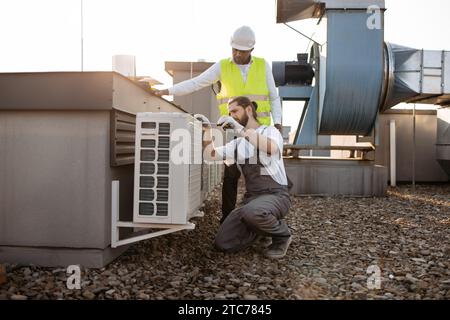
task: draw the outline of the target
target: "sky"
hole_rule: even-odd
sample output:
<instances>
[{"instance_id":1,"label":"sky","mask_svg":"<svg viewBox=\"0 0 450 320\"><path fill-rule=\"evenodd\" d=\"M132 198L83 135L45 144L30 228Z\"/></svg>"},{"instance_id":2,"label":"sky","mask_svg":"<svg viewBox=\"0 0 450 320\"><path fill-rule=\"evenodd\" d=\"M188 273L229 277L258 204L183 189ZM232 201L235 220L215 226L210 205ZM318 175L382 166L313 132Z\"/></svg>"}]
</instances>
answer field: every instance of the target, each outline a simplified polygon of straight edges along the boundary
<instances>
[{"instance_id":1,"label":"sky","mask_svg":"<svg viewBox=\"0 0 450 320\"><path fill-rule=\"evenodd\" d=\"M297 52L306 52L309 41L282 24L276 24L276 0L83 0L83 71L110 71L112 67L112 56L116 54L128 54L136 56L137 76L149 75L164 83L165 87L170 86L172 78L164 71L164 61L195 61L202 60L214 62L231 55L229 40L233 30L242 25L250 25L256 33L256 44L254 55L263 57L270 62L295 60ZM0 72L81 71L81 0L0 0ZM385 41L417 48L443 50L450 50L450 21L447 17L450 10L450 0L386 0L385 27ZM289 23L309 36L318 37L320 27L314 19ZM284 106L284 125L296 125L300 112L297 104Z\"/></svg>"}]
</instances>

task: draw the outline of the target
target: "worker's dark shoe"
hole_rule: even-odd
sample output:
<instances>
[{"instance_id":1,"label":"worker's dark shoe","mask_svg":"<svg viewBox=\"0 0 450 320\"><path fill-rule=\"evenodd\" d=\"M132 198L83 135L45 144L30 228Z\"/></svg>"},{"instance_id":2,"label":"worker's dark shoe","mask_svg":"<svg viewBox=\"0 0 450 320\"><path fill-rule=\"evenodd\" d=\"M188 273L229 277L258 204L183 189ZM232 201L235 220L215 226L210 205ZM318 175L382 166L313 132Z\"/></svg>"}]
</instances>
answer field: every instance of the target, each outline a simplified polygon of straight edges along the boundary
<instances>
[{"instance_id":1,"label":"worker's dark shoe","mask_svg":"<svg viewBox=\"0 0 450 320\"><path fill-rule=\"evenodd\" d=\"M272 239L271 237L258 235L254 242L254 246L260 247L261 248L265 248L269 247L272 243Z\"/></svg>"},{"instance_id":2,"label":"worker's dark shoe","mask_svg":"<svg viewBox=\"0 0 450 320\"><path fill-rule=\"evenodd\" d=\"M284 257L292 240L292 239L291 235L290 237L276 238L272 238L272 244L270 245L265 253L266 257L274 259L278 259Z\"/></svg>"}]
</instances>

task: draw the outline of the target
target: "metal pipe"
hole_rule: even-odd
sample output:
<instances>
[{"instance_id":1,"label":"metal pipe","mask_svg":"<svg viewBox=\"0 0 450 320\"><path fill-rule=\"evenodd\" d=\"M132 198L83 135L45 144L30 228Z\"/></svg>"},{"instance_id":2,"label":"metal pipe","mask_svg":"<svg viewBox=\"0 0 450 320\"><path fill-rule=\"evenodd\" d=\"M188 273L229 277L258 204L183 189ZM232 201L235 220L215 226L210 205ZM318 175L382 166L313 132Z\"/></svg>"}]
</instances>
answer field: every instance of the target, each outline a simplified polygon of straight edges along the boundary
<instances>
[{"instance_id":1,"label":"metal pipe","mask_svg":"<svg viewBox=\"0 0 450 320\"><path fill-rule=\"evenodd\" d=\"M395 120L390 120L390 183L392 187L396 187L396 127Z\"/></svg>"}]
</instances>

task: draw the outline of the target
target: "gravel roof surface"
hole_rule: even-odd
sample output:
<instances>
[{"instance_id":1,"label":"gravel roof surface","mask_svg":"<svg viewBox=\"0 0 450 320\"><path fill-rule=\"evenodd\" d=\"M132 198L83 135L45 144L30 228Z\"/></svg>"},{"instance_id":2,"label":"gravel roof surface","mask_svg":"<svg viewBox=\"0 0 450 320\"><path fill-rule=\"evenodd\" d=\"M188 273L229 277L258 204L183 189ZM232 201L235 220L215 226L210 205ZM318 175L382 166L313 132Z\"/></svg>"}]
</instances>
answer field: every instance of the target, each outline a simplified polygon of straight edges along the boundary
<instances>
[{"instance_id":1,"label":"gravel roof surface","mask_svg":"<svg viewBox=\"0 0 450 320\"><path fill-rule=\"evenodd\" d=\"M103 269L82 269L82 290L69 290L66 286L67 276L65 268L45 268L33 266L6 265L8 282L0 286L0 299L284 299L450 299L450 184L438 185L418 185L414 194L409 186L390 188L386 198L302 197L293 197L293 204L287 219L293 233L293 240L285 258L278 260L269 260L263 256L262 249L254 246L236 254L225 254L214 250L212 243L219 224L220 212L220 187L213 192L205 203L205 218L195 218L196 228L191 231L184 231L148 240L132 245L127 252Z\"/></svg>"}]
</instances>

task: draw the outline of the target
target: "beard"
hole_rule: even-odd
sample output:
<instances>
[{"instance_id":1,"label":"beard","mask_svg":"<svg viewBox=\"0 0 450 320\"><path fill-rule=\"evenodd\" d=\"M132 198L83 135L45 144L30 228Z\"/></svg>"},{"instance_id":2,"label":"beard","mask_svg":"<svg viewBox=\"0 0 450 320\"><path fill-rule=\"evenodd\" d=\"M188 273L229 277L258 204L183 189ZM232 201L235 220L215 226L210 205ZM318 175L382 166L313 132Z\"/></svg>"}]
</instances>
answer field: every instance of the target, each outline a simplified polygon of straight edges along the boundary
<instances>
[{"instance_id":1,"label":"beard","mask_svg":"<svg viewBox=\"0 0 450 320\"><path fill-rule=\"evenodd\" d=\"M238 121L238 124L239 122L242 126L246 127L247 123L248 123L249 119L248 115L245 112L241 119L236 120Z\"/></svg>"}]
</instances>

